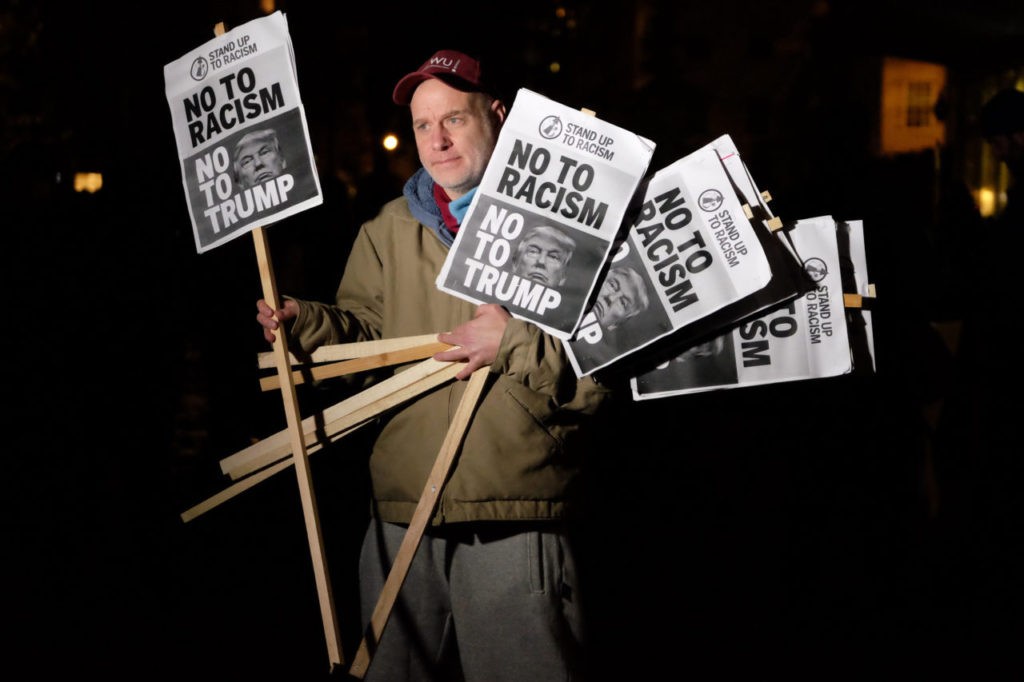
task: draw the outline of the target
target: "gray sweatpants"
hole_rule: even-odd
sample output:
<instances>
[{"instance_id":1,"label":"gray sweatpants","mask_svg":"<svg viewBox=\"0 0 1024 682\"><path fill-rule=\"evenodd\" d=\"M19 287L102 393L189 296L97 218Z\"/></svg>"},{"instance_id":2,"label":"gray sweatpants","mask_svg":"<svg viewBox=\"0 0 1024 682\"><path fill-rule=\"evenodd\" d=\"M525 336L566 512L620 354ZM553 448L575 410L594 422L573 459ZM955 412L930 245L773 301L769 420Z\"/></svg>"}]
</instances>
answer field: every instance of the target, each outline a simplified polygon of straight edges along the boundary
<instances>
[{"instance_id":1,"label":"gray sweatpants","mask_svg":"<svg viewBox=\"0 0 1024 682\"><path fill-rule=\"evenodd\" d=\"M368 682L407 682L461 680L468 682L563 682L582 679L582 637L577 574L568 538L557 524L473 524L460 528L428 531L424 534L364 678ZM360 556L360 584L363 624L368 623L407 528L374 520L369 525Z\"/></svg>"}]
</instances>

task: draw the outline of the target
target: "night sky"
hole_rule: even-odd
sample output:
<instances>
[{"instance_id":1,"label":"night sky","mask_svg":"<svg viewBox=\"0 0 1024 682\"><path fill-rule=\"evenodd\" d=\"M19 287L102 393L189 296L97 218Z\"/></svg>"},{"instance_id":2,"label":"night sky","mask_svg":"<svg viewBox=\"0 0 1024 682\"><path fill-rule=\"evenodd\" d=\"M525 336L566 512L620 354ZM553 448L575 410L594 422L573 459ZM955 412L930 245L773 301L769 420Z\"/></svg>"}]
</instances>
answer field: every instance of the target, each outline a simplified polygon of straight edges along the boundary
<instances>
[{"instance_id":1,"label":"night sky","mask_svg":"<svg viewBox=\"0 0 1024 682\"><path fill-rule=\"evenodd\" d=\"M416 6L375 2L356 11L298 2L278 4L288 14L299 80L323 184L324 205L268 228L281 293L330 299L357 225L400 188L410 152L385 165L373 142L386 131L405 132L407 114L389 100L394 82L442 46L483 54L509 88L528 87L658 141L654 169L724 133L733 134L761 188L770 190L784 219L826 214L867 221L870 268L892 298L878 310L878 374L617 407L623 427L594 456L589 491L596 505L584 535L594 601L595 679L885 679L874 664L889 652L938 672L969 660L967 644L1007 635L982 609L961 604L931 513L924 410L940 389L948 358L927 324L932 311L912 295L924 274L907 263L918 234L882 230L914 214L919 165L881 164L869 154L870 107L861 67L884 53L946 63L961 80L1019 69L1024 20L1018 3L863 2L711 3L565 3L571 23L554 15L555 3L531 1L505 7L462 2ZM183 2L126 9L107 3L7 2L0 8L3 272L7 295L6 424L3 537L5 635L0 668L25 671L8 679L46 680L93 674L105 679L326 679L328 662L295 479L289 470L186 524L179 514L227 486L218 461L285 426L279 395L259 391L255 354L268 349L253 317L261 283L250 239L239 239L200 256L195 250L163 84L162 66L209 39L217 20L233 26L261 15L256 2ZM355 434L343 449L311 457L346 656L359 644L354 561L368 507L365 475L366 435ZM102 171L105 187L93 196L71 190L74 171ZM343 388L301 389L303 406L330 405L346 395ZM641 50L627 38L636 6L652 12Z\"/></svg>"}]
</instances>

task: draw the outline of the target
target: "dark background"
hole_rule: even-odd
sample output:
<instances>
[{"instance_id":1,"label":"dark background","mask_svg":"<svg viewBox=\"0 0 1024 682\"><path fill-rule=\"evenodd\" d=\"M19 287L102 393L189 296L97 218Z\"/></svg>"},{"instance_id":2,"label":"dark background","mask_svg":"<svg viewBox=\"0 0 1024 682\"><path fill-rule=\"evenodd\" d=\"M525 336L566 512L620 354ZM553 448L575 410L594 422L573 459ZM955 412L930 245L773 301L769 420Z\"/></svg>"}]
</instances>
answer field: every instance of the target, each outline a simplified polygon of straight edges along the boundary
<instances>
[{"instance_id":1,"label":"dark background","mask_svg":"<svg viewBox=\"0 0 1024 682\"><path fill-rule=\"evenodd\" d=\"M869 268L882 294L876 312L877 374L617 406L620 422L594 453L588 490L594 506L582 537L593 630L595 679L983 679L1003 665L998 646L1020 640L1020 618L977 596L987 578L944 536L942 485L932 460L931 418L941 401L949 351L930 322L957 316L942 304L955 275L924 257L935 204L933 155L881 158L874 152L878 59L890 55L943 63L951 70L947 110L955 159L978 142L973 118L987 88L1021 72L1024 14L1019 2L848 1L551 3L531 0L513 5L284 2L325 204L268 229L280 292L330 299L357 225L416 168L411 141L388 158L376 142L387 130L405 134L408 114L389 100L394 82L442 46L478 52L512 89L523 85L657 141L654 170L726 132L734 137L760 187L772 192L775 212L786 220L825 214L866 221ZM5 425L1 612L6 623L0 667L10 679L323 679L329 677L327 655L295 478L287 471L186 524L179 514L226 487L218 461L285 426L279 396L259 392L255 354L267 349L253 317L261 286L250 240L241 238L200 256L195 253L162 78L162 66L209 39L216 21L236 25L261 15L257 2L188 2L135 6L7 0L0 8L1 221L5 299ZM355 434L342 449L310 458L348 660L359 642L354 563L366 513L365 434ZM102 171L104 188L93 195L71 190L74 171ZM300 389L304 409L338 401L344 388Z\"/></svg>"}]
</instances>

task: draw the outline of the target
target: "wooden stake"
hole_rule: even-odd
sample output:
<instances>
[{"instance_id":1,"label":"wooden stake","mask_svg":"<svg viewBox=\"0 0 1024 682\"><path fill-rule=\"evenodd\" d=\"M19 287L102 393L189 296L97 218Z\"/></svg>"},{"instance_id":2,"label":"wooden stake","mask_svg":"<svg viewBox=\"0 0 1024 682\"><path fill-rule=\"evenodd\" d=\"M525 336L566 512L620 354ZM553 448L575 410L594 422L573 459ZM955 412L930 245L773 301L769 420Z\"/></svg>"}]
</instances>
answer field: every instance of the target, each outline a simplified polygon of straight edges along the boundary
<instances>
[{"instance_id":1,"label":"wooden stake","mask_svg":"<svg viewBox=\"0 0 1024 682\"><path fill-rule=\"evenodd\" d=\"M863 307L863 298L860 294L850 293L843 293L844 303L844 307L849 308L859 308Z\"/></svg>"},{"instance_id":2,"label":"wooden stake","mask_svg":"<svg viewBox=\"0 0 1024 682\"><path fill-rule=\"evenodd\" d=\"M292 365L299 365L306 362L317 363L346 360L393 352L437 342L437 334L427 334L415 336L399 337L369 341L338 344L330 344L318 347L307 359L301 360L291 355L290 360ZM262 352L257 355L258 367L262 369L272 369L277 367L273 352Z\"/></svg>"},{"instance_id":3,"label":"wooden stake","mask_svg":"<svg viewBox=\"0 0 1024 682\"><path fill-rule=\"evenodd\" d=\"M313 380L320 380L383 367L396 364L400 364L430 357L437 353L453 348L449 343L435 342L415 347L377 354L310 368L308 372ZM279 387L280 383L277 375L271 375L260 379L260 386L263 391L272 390ZM302 371L294 371L292 375L293 383L297 385L305 381Z\"/></svg>"},{"instance_id":4,"label":"wooden stake","mask_svg":"<svg viewBox=\"0 0 1024 682\"><path fill-rule=\"evenodd\" d=\"M471 376L427 481L372 615L371 619L349 671L350 675L363 679L373 655L379 643L392 608L422 538L423 533L434 512L442 489L489 375L489 368L484 367L475 371Z\"/></svg>"},{"instance_id":5,"label":"wooden stake","mask_svg":"<svg viewBox=\"0 0 1024 682\"><path fill-rule=\"evenodd\" d=\"M847 308L863 308L865 305L865 301L873 300L876 296L875 284L867 284L867 294L863 295L855 293L843 293L844 305Z\"/></svg>"},{"instance_id":6,"label":"wooden stake","mask_svg":"<svg viewBox=\"0 0 1024 682\"><path fill-rule=\"evenodd\" d=\"M187 523L247 489L292 465L292 461L290 458L286 461L279 462L256 473L212 496L203 502L192 507L181 514L182 520Z\"/></svg>"},{"instance_id":7,"label":"wooden stake","mask_svg":"<svg viewBox=\"0 0 1024 682\"><path fill-rule=\"evenodd\" d=\"M282 328L273 345L281 382L281 390L287 422L292 436L295 466L318 594L331 669L344 661L331 588L323 547L314 493L300 423L298 406L294 386L291 381L289 358L286 339ZM259 225L252 230L263 291L265 300L274 310L278 309L278 298L269 249L264 228ZM214 28L214 35L223 35L226 29L224 22L218 22Z\"/></svg>"},{"instance_id":8,"label":"wooden stake","mask_svg":"<svg viewBox=\"0 0 1024 682\"><path fill-rule=\"evenodd\" d=\"M341 641L334 606L331 586L323 548L322 538L311 474L308 463L295 388L292 382L286 336L282 327L275 336L274 350L277 361L282 396L288 429L290 435L294 462L313 566L331 669L336 665L344 663ZM258 226L252 230L254 240L265 301L273 310L278 310L278 298L269 249L264 227Z\"/></svg>"},{"instance_id":9,"label":"wooden stake","mask_svg":"<svg viewBox=\"0 0 1024 682\"><path fill-rule=\"evenodd\" d=\"M246 455L245 459L232 461L229 465L222 459L222 469L238 482L183 512L180 516L184 522L189 522L293 464L287 445L283 444L280 448L268 450L264 448L254 453L244 451L233 456ZM400 386L390 393L378 399L355 408L351 412L325 424L324 431L328 442L334 442L367 424L377 415L430 389L454 378L461 369L461 363L452 363L443 369L407 385ZM311 455L323 448L327 443L316 440L316 433L308 431L304 434L306 438L307 455ZM276 440L288 435L285 430L270 438ZM303 422L304 427L313 422L310 418ZM266 440L255 445L265 444ZM352 398L361 398L362 394Z\"/></svg>"},{"instance_id":10,"label":"wooden stake","mask_svg":"<svg viewBox=\"0 0 1024 682\"><path fill-rule=\"evenodd\" d=\"M426 390L453 378L461 368L461 364L436 361L430 358L324 410L321 415L324 430L329 437L336 431L347 428L362 419L372 418L385 409L395 406ZM231 456L221 460L221 471L235 479L287 456L292 453L287 431L280 431L249 446ZM310 416L302 422L303 432L310 443L316 439L317 420Z\"/></svg>"}]
</instances>

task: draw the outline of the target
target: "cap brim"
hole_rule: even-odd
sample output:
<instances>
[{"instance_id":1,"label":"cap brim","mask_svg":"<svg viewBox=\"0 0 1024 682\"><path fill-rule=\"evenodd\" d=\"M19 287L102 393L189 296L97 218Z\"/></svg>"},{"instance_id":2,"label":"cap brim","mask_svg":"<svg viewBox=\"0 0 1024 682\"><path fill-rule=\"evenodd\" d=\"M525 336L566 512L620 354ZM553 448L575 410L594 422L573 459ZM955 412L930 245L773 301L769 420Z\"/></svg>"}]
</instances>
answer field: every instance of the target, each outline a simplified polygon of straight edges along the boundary
<instances>
[{"instance_id":1,"label":"cap brim","mask_svg":"<svg viewBox=\"0 0 1024 682\"><path fill-rule=\"evenodd\" d=\"M473 84L457 76L445 72L433 73L414 72L408 74L399 81L393 92L393 101L399 105L409 105L415 89L423 82L429 79L440 80L451 87L461 91L468 92L484 91L479 85Z\"/></svg>"},{"instance_id":2,"label":"cap brim","mask_svg":"<svg viewBox=\"0 0 1024 682\"><path fill-rule=\"evenodd\" d=\"M434 76L418 72L409 73L399 81L395 87L393 93L393 101L399 105L406 105L410 104L412 94L416 87L424 81Z\"/></svg>"}]
</instances>

